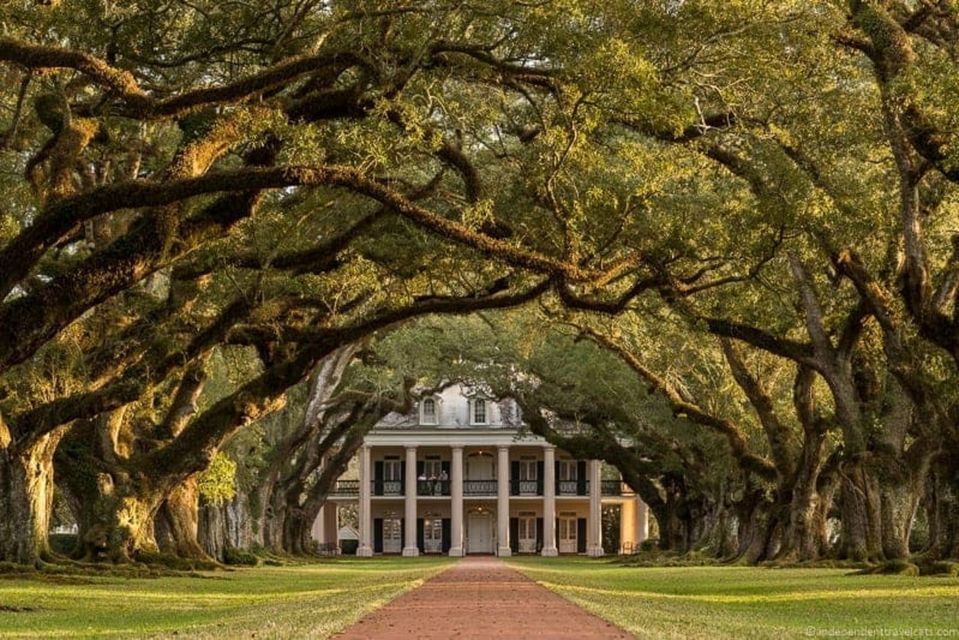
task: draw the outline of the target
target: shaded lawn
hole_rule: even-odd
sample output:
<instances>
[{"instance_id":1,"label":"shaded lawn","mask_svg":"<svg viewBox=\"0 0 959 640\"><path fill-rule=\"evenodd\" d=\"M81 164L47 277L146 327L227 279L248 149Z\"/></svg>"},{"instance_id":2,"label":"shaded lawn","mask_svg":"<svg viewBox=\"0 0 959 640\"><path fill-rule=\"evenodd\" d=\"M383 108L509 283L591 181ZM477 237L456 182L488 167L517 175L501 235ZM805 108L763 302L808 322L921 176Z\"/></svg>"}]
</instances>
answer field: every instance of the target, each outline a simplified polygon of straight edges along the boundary
<instances>
[{"instance_id":1,"label":"shaded lawn","mask_svg":"<svg viewBox=\"0 0 959 640\"><path fill-rule=\"evenodd\" d=\"M447 567L452 560L444 558L341 559L303 565L238 569L232 572L211 572L199 577L134 578L87 576L67 576L59 582L38 579L0 578L0 638L111 637L191 637L324 638L349 626L359 618ZM32 611L9 611L10 608L31 607Z\"/></svg>"},{"instance_id":2,"label":"shaded lawn","mask_svg":"<svg viewBox=\"0 0 959 640\"><path fill-rule=\"evenodd\" d=\"M959 578L886 576L854 576L846 569L780 569L731 566L646 568L621 566L605 560L575 559L511 558L509 564L545 586L641 638L800 638L823 637L959 637Z\"/></svg>"}]
</instances>

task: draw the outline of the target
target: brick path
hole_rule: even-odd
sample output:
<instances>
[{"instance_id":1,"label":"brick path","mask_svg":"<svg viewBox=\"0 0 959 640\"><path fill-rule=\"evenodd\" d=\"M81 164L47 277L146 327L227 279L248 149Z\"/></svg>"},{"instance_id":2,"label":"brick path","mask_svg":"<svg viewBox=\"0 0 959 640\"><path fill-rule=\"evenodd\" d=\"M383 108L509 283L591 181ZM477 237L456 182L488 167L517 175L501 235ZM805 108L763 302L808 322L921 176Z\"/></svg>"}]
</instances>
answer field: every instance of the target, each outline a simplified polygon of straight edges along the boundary
<instances>
[{"instance_id":1,"label":"brick path","mask_svg":"<svg viewBox=\"0 0 959 640\"><path fill-rule=\"evenodd\" d=\"M415 639L479 639L494 638L606 640L632 638L627 633L593 615L541 586L492 557L464 559L420 586L373 612L340 635L336 636L337 640Z\"/></svg>"}]
</instances>

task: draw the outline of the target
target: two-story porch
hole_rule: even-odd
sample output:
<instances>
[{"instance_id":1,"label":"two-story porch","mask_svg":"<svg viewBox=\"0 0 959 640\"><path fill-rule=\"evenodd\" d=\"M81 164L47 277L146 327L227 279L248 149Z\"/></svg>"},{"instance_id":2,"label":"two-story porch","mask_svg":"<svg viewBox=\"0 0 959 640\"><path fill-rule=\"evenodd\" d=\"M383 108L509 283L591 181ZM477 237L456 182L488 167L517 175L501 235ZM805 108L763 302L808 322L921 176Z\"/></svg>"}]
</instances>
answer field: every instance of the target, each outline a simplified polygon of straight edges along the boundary
<instances>
[{"instance_id":1,"label":"two-story porch","mask_svg":"<svg viewBox=\"0 0 959 640\"><path fill-rule=\"evenodd\" d=\"M359 555L444 553L450 555L536 553L548 556L562 553L602 555L602 507L613 504L620 505L620 548L631 548L646 538L648 517L645 504L617 479L603 479L601 461L577 460L536 437L520 435L516 429L430 429L371 432L359 454L359 480L339 480L320 528L336 532L336 504L357 503L359 518Z\"/></svg>"}]
</instances>

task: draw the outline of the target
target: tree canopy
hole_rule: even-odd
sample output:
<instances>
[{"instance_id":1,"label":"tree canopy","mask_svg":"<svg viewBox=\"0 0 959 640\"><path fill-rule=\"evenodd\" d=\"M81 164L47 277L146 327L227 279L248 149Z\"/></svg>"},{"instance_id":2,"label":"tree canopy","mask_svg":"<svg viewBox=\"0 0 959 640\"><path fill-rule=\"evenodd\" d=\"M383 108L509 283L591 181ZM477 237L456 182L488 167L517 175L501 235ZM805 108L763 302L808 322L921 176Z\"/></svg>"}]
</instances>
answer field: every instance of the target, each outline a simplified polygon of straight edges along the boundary
<instances>
[{"instance_id":1,"label":"tree canopy","mask_svg":"<svg viewBox=\"0 0 959 640\"><path fill-rule=\"evenodd\" d=\"M286 404L337 396L336 410L290 415L272 442L289 465L268 465L268 492L301 520L317 508L363 426L411 400L414 384L435 382L441 371L413 370L379 349L402 349L400 334L418 317L521 307L520 316L548 325L550 340L528 341L501 325L483 341L543 383L534 390L502 386L524 403L530 428L558 439L545 416L564 416L589 426L577 443L615 464L666 522L670 495L698 501L703 518L670 528L674 546L706 537L726 556L814 558L829 552L857 559L906 558L918 513L929 528L927 554L951 558L959 553L956 458L959 345L956 113L959 14L952 0L707 1L679 0L426 2L295 0L256 3L63 1L6 3L0 11L0 179L6 195L0 215L0 488L0 559L29 563L48 554L46 535L54 492L63 491L84 525L82 556L124 559L162 547L194 555L197 483L225 448L272 422ZM272 538L299 551L303 522ZM702 438L723 442L729 459L711 463ZM413 348L437 351L412 325ZM839 544L826 535L829 517L842 524ZM634 387L649 387L658 399L638 403ZM731 518L740 528L735 541L721 533ZM444 335L467 329L439 323L432 330Z\"/></svg>"}]
</instances>

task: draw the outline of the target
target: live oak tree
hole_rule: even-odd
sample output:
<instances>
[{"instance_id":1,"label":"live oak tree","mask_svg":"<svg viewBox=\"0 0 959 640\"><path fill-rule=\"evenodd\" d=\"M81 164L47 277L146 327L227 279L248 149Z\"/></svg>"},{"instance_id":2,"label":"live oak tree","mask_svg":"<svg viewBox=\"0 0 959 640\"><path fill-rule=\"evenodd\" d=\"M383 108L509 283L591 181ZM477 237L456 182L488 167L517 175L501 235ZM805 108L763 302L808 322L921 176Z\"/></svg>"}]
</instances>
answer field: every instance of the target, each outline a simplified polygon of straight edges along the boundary
<instances>
[{"instance_id":1,"label":"live oak tree","mask_svg":"<svg viewBox=\"0 0 959 640\"><path fill-rule=\"evenodd\" d=\"M2 557L25 562L44 553L53 450L66 431L86 421L118 443L135 429L118 414L154 391L189 385L204 357L221 343L256 347L263 369L214 406L171 431L159 415L146 430L151 446L122 457L146 479L118 492L113 488L124 472L100 478L103 491L129 513L109 513L113 557L124 558L140 549L149 521L170 492L204 467L224 440L243 424L279 406L285 389L303 379L324 356L376 329L418 314L516 304L539 294L553 281L591 283L626 274L636 266L612 253L584 257L556 239L522 230L547 214L523 167L563 148L563 140L547 135L568 113L563 63L588 66L592 47L550 62L557 43L574 34L587 35L585 19L556 25L549 14L524 5L400 7L307 3L250 11L244 8L66 3L8 9L0 57L17 90L3 96L9 108L4 140L7 161L22 178L4 217L0 265L0 359L6 388L3 412L3 508ZM69 357L73 388L45 395L25 384L44 362ZM486 184L514 175L512 188L493 191ZM514 212L525 198L527 213Z\"/></svg>"},{"instance_id":2,"label":"live oak tree","mask_svg":"<svg viewBox=\"0 0 959 640\"><path fill-rule=\"evenodd\" d=\"M287 390L304 381L337 350L418 315L511 306L544 296L602 330L608 323L655 327L658 308L684 320L686 343L719 368L747 401L735 420L758 436L744 444L717 422L739 470L774 485L788 552L814 557L821 536L796 533L836 473L844 555L855 558L902 558L920 505L931 515L930 557L957 556L956 388L955 109L957 10L948 0L665 2L650 0L523 2L281 2L255 5L68 1L4 6L0 50L4 207L0 216L0 502L0 558L29 562L44 554L56 448L87 452L80 479L89 491L90 541L120 560L152 547L155 521L177 536L177 504L193 508L192 483L231 436L282 406ZM232 349L244 351L250 364L226 394L204 402L204 363ZM669 397L649 363L631 368ZM613 342L608 347L644 357L646 345ZM612 405L592 425L598 433L617 411ZM786 371L775 386L755 372ZM781 422L795 439L782 447ZM698 473L689 457L685 479Z\"/></svg>"}]
</instances>

